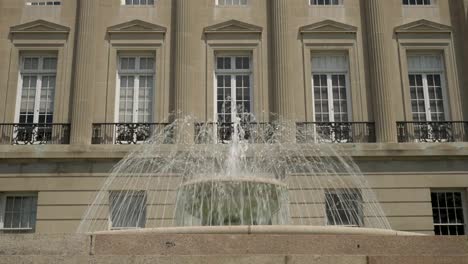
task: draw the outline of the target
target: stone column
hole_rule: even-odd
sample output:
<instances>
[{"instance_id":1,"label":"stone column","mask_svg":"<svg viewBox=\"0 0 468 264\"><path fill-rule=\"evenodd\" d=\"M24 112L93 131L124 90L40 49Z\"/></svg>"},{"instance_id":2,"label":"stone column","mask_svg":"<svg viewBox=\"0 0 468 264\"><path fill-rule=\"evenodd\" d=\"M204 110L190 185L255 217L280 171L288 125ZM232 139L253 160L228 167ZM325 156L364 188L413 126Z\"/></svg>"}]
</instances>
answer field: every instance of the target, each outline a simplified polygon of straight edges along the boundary
<instances>
[{"instance_id":1,"label":"stone column","mask_svg":"<svg viewBox=\"0 0 468 264\"><path fill-rule=\"evenodd\" d=\"M176 118L180 121L176 133L178 142L181 143L185 142L190 143L193 139L193 124L187 124L186 122L182 122L184 118L191 114L191 109L190 104L192 99L190 94L193 83L192 80L193 73L192 64L192 53L196 52L190 48L193 40L194 23L193 19L194 11L191 6L195 5L191 2L198 2L193 0L176 0L175 36L175 40L174 45L175 49L174 56L174 102Z\"/></svg>"},{"instance_id":2,"label":"stone column","mask_svg":"<svg viewBox=\"0 0 468 264\"><path fill-rule=\"evenodd\" d=\"M392 79L397 77L391 74L394 63L394 59L391 53L392 45L392 32L388 26L388 22L386 18L387 14L385 7L387 0L365 0L365 11L367 26L368 50L370 78L370 83L373 96L374 114L376 129L377 142L397 142L397 137L396 120L393 99L393 91L397 91L398 87L394 86Z\"/></svg>"},{"instance_id":3,"label":"stone column","mask_svg":"<svg viewBox=\"0 0 468 264\"><path fill-rule=\"evenodd\" d=\"M192 0L176 0L175 39L174 68L175 110L180 118L190 114L190 86L192 85L191 78L192 73L190 68L191 64L191 55L193 51L191 48L192 39L193 19L191 19L194 11L190 8Z\"/></svg>"},{"instance_id":4,"label":"stone column","mask_svg":"<svg viewBox=\"0 0 468 264\"><path fill-rule=\"evenodd\" d=\"M274 110L278 117L282 121L294 121L294 106L293 89L291 80L290 71L292 70L290 60L290 47L289 43L291 35L288 29L288 7L291 3L287 0L270 0L271 8L271 38L272 42L271 49L271 75L272 73L271 84L274 101Z\"/></svg>"},{"instance_id":5,"label":"stone column","mask_svg":"<svg viewBox=\"0 0 468 264\"><path fill-rule=\"evenodd\" d=\"M289 24L288 19L290 14L288 14L288 8L290 0L270 0L271 8L271 54L271 73L270 84L274 103L273 107L279 123L281 125L280 130L282 141L289 142L294 142L296 133L294 101L294 89L290 71L294 70L291 66L290 48L293 48L290 44L294 37L289 29Z\"/></svg>"},{"instance_id":6,"label":"stone column","mask_svg":"<svg viewBox=\"0 0 468 264\"><path fill-rule=\"evenodd\" d=\"M96 40L96 32L99 1L93 0L79 0L77 3L78 12L77 13L77 19L75 55L75 67L72 102L71 131L71 144L78 145L85 145L91 143L94 102L95 76L95 60L96 54L94 44Z\"/></svg>"}]
</instances>

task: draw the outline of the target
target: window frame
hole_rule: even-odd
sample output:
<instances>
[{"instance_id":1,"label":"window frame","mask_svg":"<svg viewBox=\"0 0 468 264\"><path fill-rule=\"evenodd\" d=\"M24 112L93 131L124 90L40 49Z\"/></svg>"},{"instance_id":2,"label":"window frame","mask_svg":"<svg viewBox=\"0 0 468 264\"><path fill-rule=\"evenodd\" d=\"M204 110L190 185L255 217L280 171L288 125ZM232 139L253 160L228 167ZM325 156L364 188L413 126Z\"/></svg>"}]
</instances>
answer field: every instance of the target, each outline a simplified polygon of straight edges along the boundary
<instances>
[{"instance_id":1,"label":"window frame","mask_svg":"<svg viewBox=\"0 0 468 264\"><path fill-rule=\"evenodd\" d=\"M452 189L431 189L430 191L431 197L433 193L457 193L457 192L461 193L462 207L464 220L463 227L464 225L465 236L468 235L468 199L467 190L460 188L456 188ZM447 226L454 225L449 223L447 224L439 224L437 225L443 226ZM433 219L434 234L435 232L435 228L436 224ZM431 210L433 210L432 203L432 197L431 200ZM450 235L439 235L442 236L452 236ZM434 216L432 211L432 217L434 220Z\"/></svg>"},{"instance_id":2,"label":"window frame","mask_svg":"<svg viewBox=\"0 0 468 264\"><path fill-rule=\"evenodd\" d=\"M237 103L236 88L237 86L236 77L240 75L249 75L249 80L250 88L249 86L250 109L250 114L254 114L254 96L253 71L254 73L253 67L254 65L253 60L253 56L249 53L242 52L238 53L233 53L217 52L214 57L214 69L213 92L214 96L213 113L213 119L216 124L219 120L218 119L218 111L217 107L218 103L218 84L217 86L218 75L231 75L231 99L232 97L231 104L232 106ZM241 69L235 69L235 57L249 57L249 70ZM217 59L220 57L229 57L231 60L231 69L225 70L217 68ZM231 116L235 116L236 113L235 108L231 108Z\"/></svg>"},{"instance_id":3,"label":"window frame","mask_svg":"<svg viewBox=\"0 0 468 264\"><path fill-rule=\"evenodd\" d=\"M352 106L350 74L350 66L349 57L347 54L335 53L315 53L315 52L311 54L310 66L311 64L311 70L310 74L312 91L311 89L312 98L311 107L314 114L312 117L313 122L322 122L316 120L315 98L314 94L315 92L314 75L327 75L327 83L328 105L329 122L333 123L335 122L334 117L335 112L333 108L334 108L334 99L333 94L332 75L345 75L347 109L348 121L346 122L353 122ZM313 68L313 58L318 56L322 57L335 56L346 56L346 70L338 69L332 69L330 72L330 69L323 70L319 69L318 70Z\"/></svg>"},{"instance_id":4,"label":"window frame","mask_svg":"<svg viewBox=\"0 0 468 264\"><path fill-rule=\"evenodd\" d=\"M38 193L34 192L0 192L0 234L3 232L22 232L26 233L31 232L35 232L37 224L38 198ZM6 206L7 198L10 197L25 197L34 198L36 199L35 208L35 213L33 221L33 227L29 228L4 228L5 220Z\"/></svg>"},{"instance_id":5,"label":"window frame","mask_svg":"<svg viewBox=\"0 0 468 264\"><path fill-rule=\"evenodd\" d=\"M156 55L150 52L146 53L147 52L138 53L122 52L117 54L116 76L115 105L115 114L114 119L115 123L124 123L120 121L120 106L121 84L121 75L132 76L134 77L133 95L133 101L134 107L132 117L132 122L124 122L127 123L152 123L155 119L155 111L157 99L155 98L156 94L157 80L157 60ZM149 76L152 75L153 79L153 85L151 95L150 97L152 101L151 104L149 122L142 122L138 120L139 96L140 89L139 84L139 80L141 76ZM135 58L135 70L121 70L121 58ZM144 70L138 69L142 58L153 58L153 69L149 70Z\"/></svg>"},{"instance_id":6,"label":"window frame","mask_svg":"<svg viewBox=\"0 0 468 264\"><path fill-rule=\"evenodd\" d=\"M249 1L251 0L245 0L246 2L245 4L241 4L241 1L244 1L242 0L239 0L239 4L219 4L220 0L215 0L215 5L216 7L227 8L241 8L249 6ZM223 0L226 1L236 1L234 0Z\"/></svg>"},{"instance_id":7,"label":"window frame","mask_svg":"<svg viewBox=\"0 0 468 264\"><path fill-rule=\"evenodd\" d=\"M148 192L143 190L139 190L141 191L109 191L108 195L109 197L109 201L108 222L108 230L131 230L142 229L146 227L148 215ZM133 197L135 197L138 195L142 195L144 203L143 207L145 212L144 213L143 226L141 227L114 227L113 225L112 218L113 220L112 213L112 200L113 194L118 195L129 195Z\"/></svg>"},{"instance_id":8,"label":"window frame","mask_svg":"<svg viewBox=\"0 0 468 264\"><path fill-rule=\"evenodd\" d=\"M14 116L14 123L19 123L20 119L21 105L21 101L23 93L23 81L24 75L36 76L36 91L34 105L33 124L39 124L39 115L41 99L42 83L42 78L45 76L55 76L55 81L54 94L52 98L53 102L53 108L51 109L53 118L51 123L44 123L46 124L50 124L55 122L56 104L56 99L58 88L58 78L59 56L56 54L21 54L19 60L18 82L16 104ZM24 64L25 58L38 58L38 70L24 70ZM56 58L56 65L55 70L42 70L43 62L45 58Z\"/></svg>"},{"instance_id":9,"label":"window frame","mask_svg":"<svg viewBox=\"0 0 468 264\"><path fill-rule=\"evenodd\" d=\"M153 1L153 3L140 4L142 3L140 2L137 4L126 4L126 0L120 0L121 4L121 6L130 7L142 7L155 6L157 1L158 0L145 0L148 1ZM139 0L137 1L141 1L143 0Z\"/></svg>"},{"instance_id":10,"label":"window frame","mask_svg":"<svg viewBox=\"0 0 468 264\"><path fill-rule=\"evenodd\" d=\"M329 190L325 190L324 195L324 211L325 225L328 226L349 227L365 227L365 214L364 216L365 209L365 205L363 193L358 189L327 189ZM336 193L344 191L345 192L353 192L353 194L357 194L360 199L358 206L359 212L359 216L358 214L359 219L357 219L360 223L357 224L359 225L336 225L330 222L328 218L327 209L328 204L327 199L327 194L329 194L340 195ZM335 211L339 209L334 209L330 211L336 210Z\"/></svg>"},{"instance_id":11,"label":"window frame","mask_svg":"<svg viewBox=\"0 0 468 264\"><path fill-rule=\"evenodd\" d=\"M406 78L406 82L408 83L408 87L409 110L409 115L411 116L411 120L415 122L420 122L413 119L412 101L411 92L411 87L409 77L411 75L422 75L423 81L423 87L425 107L426 121L420 121L422 122L438 122L437 120L433 121L432 118L430 109L429 88L427 77L429 75L440 75L441 81L441 85L443 100L443 108L445 121L450 121L450 110L448 90L449 88L446 75L447 71L445 65L446 63L444 54L437 52L425 52L411 51L406 54L406 67L407 71ZM442 65L442 69L439 71L430 71L423 69L415 71L416 70L410 70L408 63L410 57L425 56L433 56L436 55L440 58Z\"/></svg>"},{"instance_id":12,"label":"window frame","mask_svg":"<svg viewBox=\"0 0 468 264\"><path fill-rule=\"evenodd\" d=\"M344 6L344 0L335 0L339 2L336 4L332 4L331 2L334 0L328 0L330 1L330 4L317 4L313 2L317 1L321 1L320 0L308 0L308 2L309 6L318 7L322 7L320 8L327 7L337 7ZM322 1L326 1L324 0L323 0Z\"/></svg>"},{"instance_id":13,"label":"window frame","mask_svg":"<svg viewBox=\"0 0 468 264\"><path fill-rule=\"evenodd\" d=\"M413 0L403 0L402 1L402 3L401 3L403 7L432 7L436 5L435 0L426 0L429 1L429 4L416 4L418 3L413 4L409 3L411 1ZM407 4L403 3L406 1L408 1L408 2ZM417 1L418 0L414 0L416 3ZM424 0L423 0L421 1L426 1Z\"/></svg>"}]
</instances>

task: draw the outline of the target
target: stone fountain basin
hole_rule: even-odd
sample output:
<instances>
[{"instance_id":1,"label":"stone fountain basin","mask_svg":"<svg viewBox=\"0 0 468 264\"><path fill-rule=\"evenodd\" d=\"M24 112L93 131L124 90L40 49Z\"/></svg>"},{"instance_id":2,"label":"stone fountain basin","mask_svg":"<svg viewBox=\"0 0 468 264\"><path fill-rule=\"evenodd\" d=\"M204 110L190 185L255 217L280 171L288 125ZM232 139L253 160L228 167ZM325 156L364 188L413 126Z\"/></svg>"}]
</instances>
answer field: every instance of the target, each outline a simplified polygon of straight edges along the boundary
<instances>
[{"instance_id":1,"label":"stone fountain basin","mask_svg":"<svg viewBox=\"0 0 468 264\"><path fill-rule=\"evenodd\" d=\"M288 223L289 215L287 198L288 192L287 185L281 181L272 178L256 177L202 177L187 181L177 188L178 193L176 205L176 226L228 226L251 225L283 225Z\"/></svg>"},{"instance_id":2,"label":"stone fountain basin","mask_svg":"<svg viewBox=\"0 0 468 264\"><path fill-rule=\"evenodd\" d=\"M128 234L126 235L135 234L167 234L171 235L196 234L194 235L209 234L213 235L217 234L224 235L252 235L256 234L265 235L339 235L354 235L377 236L425 236L425 235L417 233L380 229L333 226L311 226L289 225L280 225L276 226L214 226L192 227L175 227L157 228L137 229L127 230L105 231L92 233L97 235Z\"/></svg>"}]
</instances>

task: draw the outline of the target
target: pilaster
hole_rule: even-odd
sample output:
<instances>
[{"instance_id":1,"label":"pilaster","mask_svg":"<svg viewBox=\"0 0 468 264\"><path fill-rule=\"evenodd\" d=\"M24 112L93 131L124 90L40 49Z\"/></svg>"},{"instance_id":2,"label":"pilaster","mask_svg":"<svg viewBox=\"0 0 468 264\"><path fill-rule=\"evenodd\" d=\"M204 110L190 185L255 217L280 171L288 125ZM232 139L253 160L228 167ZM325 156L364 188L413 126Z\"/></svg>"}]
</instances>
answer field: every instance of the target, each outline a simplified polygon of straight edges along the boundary
<instances>
[{"instance_id":1,"label":"pilaster","mask_svg":"<svg viewBox=\"0 0 468 264\"><path fill-rule=\"evenodd\" d=\"M393 39L392 38L392 32L388 26L386 5L389 0L365 0L365 11L367 26L368 51L369 63L368 67L370 71L370 83L373 96L374 116L376 127L377 142L396 142L397 138L396 119L392 91L396 89L393 83L392 76L392 68L395 64L393 60L395 59L390 52L392 48Z\"/></svg>"},{"instance_id":2,"label":"pilaster","mask_svg":"<svg viewBox=\"0 0 468 264\"><path fill-rule=\"evenodd\" d=\"M272 43L271 52L271 59L272 63L271 70L271 84L274 102L274 110L278 117L282 121L294 121L294 103L292 84L290 71L292 70L290 60L290 47L289 43L291 35L288 29L288 20L289 16L288 11L288 5L292 4L287 0L270 0L271 6L271 36Z\"/></svg>"},{"instance_id":3,"label":"pilaster","mask_svg":"<svg viewBox=\"0 0 468 264\"><path fill-rule=\"evenodd\" d=\"M95 64L96 50L93 46L96 39L96 32L99 2L95 0L79 0L77 6L78 10L77 21L77 30L75 56L75 69L73 89L71 125L71 144L80 145L91 144L94 101Z\"/></svg>"},{"instance_id":4,"label":"pilaster","mask_svg":"<svg viewBox=\"0 0 468 264\"><path fill-rule=\"evenodd\" d=\"M193 55L194 50L191 47L191 43L196 40L192 37L195 34L193 16L196 15L192 7L196 1L192 0L176 0L175 36L175 40L174 45L175 49L174 56L174 98L175 116L179 123L175 132L178 143L189 143L193 141L194 126L193 125L186 124L186 122L192 122L192 120L187 120L192 111L190 104L192 100L191 94L193 82L194 70L192 67L193 63Z\"/></svg>"}]
</instances>

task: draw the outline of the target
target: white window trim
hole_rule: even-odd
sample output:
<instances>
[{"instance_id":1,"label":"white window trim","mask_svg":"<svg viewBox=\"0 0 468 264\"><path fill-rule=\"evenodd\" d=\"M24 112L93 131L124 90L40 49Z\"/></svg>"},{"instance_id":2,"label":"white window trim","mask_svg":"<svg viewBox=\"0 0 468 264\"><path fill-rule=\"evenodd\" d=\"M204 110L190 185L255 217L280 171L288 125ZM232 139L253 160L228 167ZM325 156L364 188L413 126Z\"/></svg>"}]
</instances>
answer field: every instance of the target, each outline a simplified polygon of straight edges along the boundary
<instances>
[{"instance_id":1,"label":"white window trim","mask_svg":"<svg viewBox=\"0 0 468 264\"><path fill-rule=\"evenodd\" d=\"M364 207L365 205L364 198L361 192L357 189L353 190L355 191L360 195L361 199L361 203L360 205L362 210L360 215L361 219L358 220L360 220L362 225L334 225L328 221L327 210L327 204L326 197L327 193L336 194L340 192L340 189L335 189L337 190L325 190L324 195L324 217L325 225L328 226L347 227L365 227L364 218L365 218L364 213L365 208Z\"/></svg>"},{"instance_id":2,"label":"white window trim","mask_svg":"<svg viewBox=\"0 0 468 264\"><path fill-rule=\"evenodd\" d=\"M108 230L116 230L114 231L123 230L136 230L141 229L146 227L116 227L113 226L111 205L112 193L118 193L123 191L110 191L109 194L109 201L108 220ZM145 205L144 205L146 212L148 209L148 199L147 201L148 196L146 195L148 195L146 191L136 191L132 192L129 192L125 195L128 195L135 196L135 193L141 192L145 198ZM145 226L146 226L147 220L148 219L144 219Z\"/></svg>"},{"instance_id":3,"label":"white window trim","mask_svg":"<svg viewBox=\"0 0 468 264\"><path fill-rule=\"evenodd\" d=\"M38 123L40 102L40 95L42 88L42 77L45 75L55 75L56 80L54 88L56 92L57 86L57 82L58 64L54 71L50 70L51 71L34 71L30 72L26 70L23 70L24 58L35 57L39 58L39 69L42 69L43 62L44 58L48 58L55 57L58 63L58 57L55 55L34 54L30 55L24 55L20 56L20 68L18 72L18 82L16 102L15 111L14 123L19 123L21 103L21 99L23 91L23 74L33 74L37 75L36 86L35 104L34 111L34 117L33 123L36 124ZM55 97L54 99L54 108L55 106ZM55 113L54 109L51 110Z\"/></svg>"},{"instance_id":4,"label":"white window trim","mask_svg":"<svg viewBox=\"0 0 468 264\"><path fill-rule=\"evenodd\" d=\"M404 5L403 0L401 0L401 5L406 8L416 8L433 7L437 5L436 1L438 0L430 0L430 4L428 5L420 4L422 5L414 4L405 4Z\"/></svg>"},{"instance_id":5,"label":"white window trim","mask_svg":"<svg viewBox=\"0 0 468 264\"><path fill-rule=\"evenodd\" d=\"M315 7L340 7L344 6L344 0L338 0L338 4L313 4L314 0L307 0L309 5Z\"/></svg>"},{"instance_id":6,"label":"white window trim","mask_svg":"<svg viewBox=\"0 0 468 264\"><path fill-rule=\"evenodd\" d=\"M314 92L315 85L314 84L313 76L318 74L319 75L327 75L327 82L328 104L329 117L331 123L335 122L334 117L334 113L335 113L334 109L333 94L332 75L345 75L346 86L347 106L348 118L348 122L351 122L352 117L351 108L351 103L349 81L349 74L346 72L313 72L311 77L312 79L312 92ZM315 97L313 102L312 107L315 114ZM319 122L315 120L316 116L314 114L313 119L314 121Z\"/></svg>"},{"instance_id":7,"label":"white window trim","mask_svg":"<svg viewBox=\"0 0 468 264\"><path fill-rule=\"evenodd\" d=\"M138 115L138 105L139 95L138 97L139 89L137 87L139 88L139 77L142 75L153 75L153 80L152 95L153 95L151 99L153 102L151 113L151 119L154 119L154 98L156 83L156 59L154 55L129 55L123 54L118 56L117 60L116 83L115 109L114 123L119 123L120 107L121 78L121 72L120 68L121 58L136 58L136 68L139 69L140 59L143 58L153 58L154 69L146 71L142 70L136 70L133 74L129 71L122 74L125 75L131 75L135 77L135 81L133 89L134 103L134 108L132 120L133 123L142 123L137 121Z\"/></svg>"},{"instance_id":8,"label":"white window trim","mask_svg":"<svg viewBox=\"0 0 468 264\"><path fill-rule=\"evenodd\" d=\"M240 54L235 55L223 54L222 53L215 56L214 69L215 69L213 82L214 84L213 89L214 87L214 109L213 113L214 113L213 119L217 124L218 120L218 115L217 102L218 104L217 95L217 90L218 88L217 83L217 79L218 75L231 75L231 99L232 97L235 104L237 102L236 91L236 75L244 75L249 74L250 92L250 101L251 109L250 113L254 115L253 101L254 103L253 92L253 68L252 70L253 64L252 57L249 53L244 55ZM235 63L235 57L249 57L249 70L233 70ZM231 57L231 69L227 70L217 69L217 57ZM231 107L231 114L234 118L236 114L235 107Z\"/></svg>"},{"instance_id":9,"label":"white window trim","mask_svg":"<svg viewBox=\"0 0 468 264\"><path fill-rule=\"evenodd\" d=\"M5 216L6 205L7 197L24 196L39 198L37 193L21 192L0 192L0 234L2 230L3 231L31 231L35 229L33 228L4 228ZM37 215L35 220L34 218L35 225L37 222ZM36 210L37 212L37 208L36 206Z\"/></svg>"},{"instance_id":10,"label":"white window trim","mask_svg":"<svg viewBox=\"0 0 468 264\"><path fill-rule=\"evenodd\" d=\"M431 195L433 193L439 193L456 192L460 192L462 196L462 205L464 220L465 232L467 236L468 232L468 199L467 190L465 189L455 188L453 189L431 189L430 191ZM441 225L448 226L452 224L450 224L439 224ZM433 223L434 230L435 232L435 229L436 223ZM432 204L431 206L431 211L432 209Z\"/></svg>"},{"instance_id":11,"label":"white window trim","mask_svg":"<svg viewBox=\"0 0 468 264\"><path fill-rule=\"evenodd\" d=\"M143 7L152 6L156 5L156 1L158 0L154 0L154 3L152 4L126 4L126 0L121 0L121 4L122 6L131 7Z\"/></svg>"},{"instance_id":12,"label":"white window trim","mask_svg":"<svg viewBox=\"0 0 468 264\"><path fill-rule=\"evenodd\" d=\"M249 5L249 1L252 1L250 0L246 0L246 4L242 4L241 5L240 0L239 0L239 4L222 4L224 5L219 4L219 0L215 0L215 6L218 7L246 7Z\"/></svg>"},{"instance_id":13,"label":"white window trim","mask_svg":"<svg viewBox=\"0 0 468 264\"><path fill-rule=\"evenodd\" d=\"M407 73L408 83L409 83L409 75L422 75L423 79L423 84L424 100L426 108L425 110L427 122L431 122L432 120L429 97L429 91L428 86L427 75L434 75L438 74L441 78L441 85L443 100L443 108L445 120L450 121L449 104L448 100L447 81L445 76L446 70L444 65L445 59L443 55L439 55L442 62L442 67L439 71L420 69L422 70L412 70L408 69L408 75ZM407 62L409 57L414 56L433 56L433 53L416 53L407 55ZM410 102L410 107L412 99L410 94L409 96ZM413 112L411 108L411 119L412 121ZM411 85L409 85L409 90L411 94Z\"/></svg>"}]
</instances>

